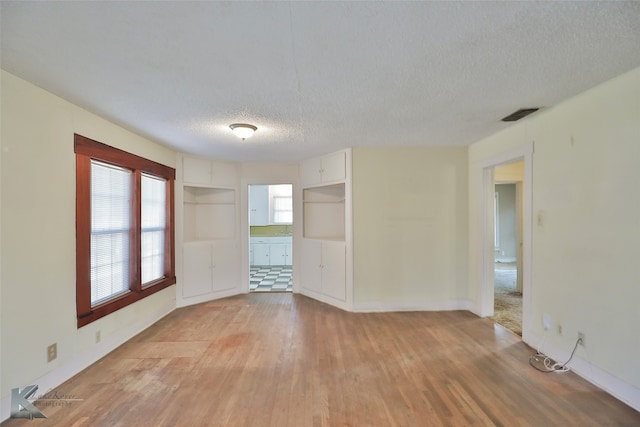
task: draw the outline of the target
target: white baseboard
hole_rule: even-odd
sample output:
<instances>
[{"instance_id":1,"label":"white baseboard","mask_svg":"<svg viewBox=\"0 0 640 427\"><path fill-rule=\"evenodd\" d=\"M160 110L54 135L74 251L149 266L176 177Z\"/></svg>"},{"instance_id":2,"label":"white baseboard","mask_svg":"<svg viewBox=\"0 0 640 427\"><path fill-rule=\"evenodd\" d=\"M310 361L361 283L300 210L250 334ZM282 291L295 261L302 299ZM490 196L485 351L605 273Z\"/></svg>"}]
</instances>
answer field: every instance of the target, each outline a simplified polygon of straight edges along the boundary
<instances>
[{"instance_id":1,"label":"white baseboard","mask_svg":"<svg viewBox=\"0 0 640 427\"><path fill-rule=\"evenodd\" d=\"M102 340L102 341L86 351L77 355L72 359L62 364L52 371L36 379L31 383L38 386L38 395L44 394L49 390L53 389L88 367L170 313L175 309L175 300L172 300L152 313L147 317L126 328L120 330ZM0 400L0 423L10 417L11 399L10 394ZM31 384L22 384L23 387Z\"/></svg>"},{"instance_id":2,"label":"white baseboard","mask_svg":"<svg viewBox=\"0 0 640 427\"><path fill-rule=\"evenodd\" d=\"M321 294L305 288L301 288L299 293L306 296L319 301L333 306L346 311L353 311L349 305L344 301L339 300L326 295Z\"/></svg>"},{"instance_id":3,"label":"white baseboard","mask_svg":"<svg viewBox=\"0 0 640 427\"><path fill-rule=\"evenodd\" d=\"M569 366L573 372L616 398L636 410L640 412L640 389L613 375L590 362L580 355L580 348L578 348ZM554 348L549 343L545 343L539 350L554 360L559 361L565 361L569 359L573 347L569 350ZM537 348L538 343L543 341L541 336L530 333L531 338L526 343L533 348Z\"/></svg>"},{"instance_id":4,"label":"white baseboard","mask_svg":"<svg viewBox=\"0 0 640 427\"><path fill-rule=\"evenodd\" d=\"M380 312L403 311L451 311L460 310L471 311L472 305L470 301L464 300L451 300L453 301L431 302L373 302L360 302L354 303L353 310L355 312Z\"/></svg>"},{"instance_id":5,"label":"white baseboard","mask_svg":"<svg viewBox=\"0 0 640 427\"><path fill-rule=\"evenodd\" d=\"M214 300L228 297L240 294L246 293L237 288L233 288L231 289L225 290L196 296L192 297L186 298L181 297L176 300L177 307L179 308L202 303Z\"/></svg>"}]
</instances>

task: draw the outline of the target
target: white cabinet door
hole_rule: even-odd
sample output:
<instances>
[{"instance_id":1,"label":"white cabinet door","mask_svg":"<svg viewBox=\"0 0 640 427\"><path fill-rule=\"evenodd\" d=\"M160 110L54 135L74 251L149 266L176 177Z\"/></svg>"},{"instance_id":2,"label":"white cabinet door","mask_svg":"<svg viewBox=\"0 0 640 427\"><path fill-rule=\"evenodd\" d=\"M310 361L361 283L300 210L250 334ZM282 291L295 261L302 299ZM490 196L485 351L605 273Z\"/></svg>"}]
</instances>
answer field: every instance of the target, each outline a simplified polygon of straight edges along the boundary
<instances>
[{"instance_id":1,"label":"white cabinet door","mask_svg":"<svg viewBox=\"0 0 640 427\"><path fill-rule=\"evenodd\" d=\"M287 265L286 262L286 244L282 243L270 244L270 265L279 266Z\"/></svg>"},{"instance_id":2,"label":"white cabinet door","mask_svg":"<svg viewBox=\"0 0 640 427\"><path fill-rule=\"evenodd\" d=\"M293 252L293 248L291 243L287 243L289 244L285 244L285 264L283 265L290 266L292 265Z\"/></svg>"},{"instance_id":3,"label":"white cabinet door","mask_svg":"<svg viewBox=\"0 0 640 427\"><path fill-rule=\"evenodd\" d=\"M321 161L322 182L342 181L346 179L346 153L342 151L323 157Z\"/></svg>"},{"instance_id":4,"label":"white cabinet door","mask_svg":"<svg viewBox=\"0 0 640 427\"><path fill-rule=\"evenodd\" d=\"M209 186L214 185L224 187L235 187L238 181L237 168L235 164L227 162L212 160L203 158L183 156L183 180L184 184L193 184Z\"/></svg>"},{"instance_id":5,"label":"white cabinet door","mask_svg":"<svg viewBox=\"0 0 640 427\"><path fill-rule=\"evenodd\" d=\"M338 242L306 240L302 245L302 287L343 302L346 301L346 245L342 242Z\"/></svg>"},{"instance_id":6,"label":"white cabinet door","mask_svg":"<svg viewBox=\"0 0 640 427\"><path fill-rule=\"evenodd\" d=\"M253 245L253 250L254 264L252 265L263 266L270 265L270 244L258 243Z\"/></svg>"},{"instance_id":7,"label":"white cabinet door","mask_svg":"<svg viewBox=\"0 0 640 427\"><path fill-rule=\"evenodd\" d=\"M212 242L197 242L184 245L183 254L183 298L195 297L235 288L238 286L239 259L235 246L235 242L223 241L216 241Z\"/></svg>"},{"instance_id":8,"label":"white cabinet door","mask_svg":"<svg viewBox=\"0 0 640 427\"><path fill-rule=\"evenodd\" d=\"M211 161L207 159L190 157L185 156L183 159L183 180L185 184L194 184L209 185L211 182Z\"/></svg>"},{"instance_id":9,"label":"white cabinet door","mask_svg":"<svg viewBox=\"0 0 640 427\"><path fill-rule=\"evenodd\" d=\"M213 255L212 274L213 292L221 291L234 288L238 286L237 279L239 268L239 258L235 249L235 242L216 241L212 243Z\"/></svg>"},{"instance_id":10,"label":"white cabinet door","mask_svg":"<svg viewBox=\"0 0 640 427\"><path fill-rule=\"evenodd\" d=\"M249 187L250 191L250 225L255 226L265 226L269 224L269 192L268 185L252 185Z\"/></svg>"},{"instance_id":11,"label":"white cabinet door","mask_svg":"<svg viewBox=\"0 0 640 427\"><path fill-rule=\"evenodd\" d=\"M321 274L322 268L322 243L318 241L304 241L302 245L301 258L301 270L302 286L305 288L317 293L322 293L322 278Z\"/></svg>"},{"instance_id":12,"label":"white cabinet door","mask_svg":"<svg viewBox=\"0 0 640 427\"><path fill-rule=\"evenodd\" d=\"M183 254L183 265L184 265L182 294L183 298L187 298L207 294L212 292L212 269L213 261L212 246L208 243L191 243L184 245Z\"/></svg>"},{"instance_id":13,"label":"white cabinet door","mask_svg":"<svg viewBox=\"0 0 640 427\"><path fill-rule=\"evenodd\" d=\"M323 242L322 247L322 288L323 294L342 301L346 301L346 247L344 243L328 242Z\"/></svg>"},{"instance_id":14,"label":"white cabinet door","mask_svg":"<svg viewBox=\"0 0 640 427\"><path fill-rule=\"evenodd\" d=\"M301 162L299 168L300 178L303 185L313 185L321 183L321 160L318 158L313 158Z\"/></svg>"},{"instance_id":15,"label":"white cabinet door","mask_svg":"<svg viewBox=\"0 0 640 427\"><path fill-rule=\"evenodd\" d=\"M314 185L339 181L344 181L346 178L346 151L341 151L325 156L306 160L300 163L299 172L300 170L300 178L303 185Z\"/></svg>"}]
</instances>

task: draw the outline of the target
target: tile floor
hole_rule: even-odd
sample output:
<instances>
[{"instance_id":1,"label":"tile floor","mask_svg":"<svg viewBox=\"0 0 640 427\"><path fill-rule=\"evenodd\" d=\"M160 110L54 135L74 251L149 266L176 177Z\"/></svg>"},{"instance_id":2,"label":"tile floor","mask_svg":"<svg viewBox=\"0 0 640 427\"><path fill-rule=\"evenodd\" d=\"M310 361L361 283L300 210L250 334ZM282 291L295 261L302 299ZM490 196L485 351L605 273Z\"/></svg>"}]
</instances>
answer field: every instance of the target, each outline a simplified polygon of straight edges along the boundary
<instances>
[{"instance_id":1,"label":"tile floor","mask_svg":"<svg viewBox=\"0 0 640 427\"><path fill-rule=\"evenodd\" d=\"M291 266L250 266L250 292L292 292L292 271Z\"/></svg>"}]
</instances>

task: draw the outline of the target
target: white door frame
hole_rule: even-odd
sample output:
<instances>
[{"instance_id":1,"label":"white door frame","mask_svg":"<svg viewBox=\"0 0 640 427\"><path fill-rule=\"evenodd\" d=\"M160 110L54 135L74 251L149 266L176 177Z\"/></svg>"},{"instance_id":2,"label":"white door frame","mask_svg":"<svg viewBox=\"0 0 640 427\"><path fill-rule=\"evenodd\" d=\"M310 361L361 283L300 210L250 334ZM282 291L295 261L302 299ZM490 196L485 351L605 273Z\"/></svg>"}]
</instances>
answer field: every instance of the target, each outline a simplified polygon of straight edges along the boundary
<instances>
[{"instance_id":1,"label":"white door frame","mask_svg":"<svg viewBox=\"0 0 640 427\"><path fill-rule=\"evenodd\" d=\"M523 311L523 339L526 343L530 332L531 316L531 264L532 242L532 173L533 143L528 143L520 147L474 163L472 173L481 178L482 187L481 191L482 203L480 207L479 225L481 244L479 251L476 255L481 266L480 273L480 278L477 282L478 308L478 315L485 317L494 315L494 262L495 258L494 235L494 195L495 191L494 172L495 167L521 160L524 160L524 177L522 187L523 208L522 217L522 273Z\"/></svg>"},{"instance_id":2,"label":"white door frame","mask_svg":"<svg viewBox=\"0 0 640 427\"><path fill-rule=\"evenodd\" d=\"M283 184L292 185L293 208L292 243L292 247L296 248L297 243L300 239L302 221L300 215L302 210L297 204L297 190L298 184L297 179L292 179L276 177L272 178L246 179L241 179L240 189L241 195L240 209L241 225L241 248L242 256L241 260L242 270L242 278L241 293L250 293L250 259L249 255L250 247L250 202L249 187L252 185L278 185ZM299 271L297 261L300 257L296 254L294 249L294 253L292 256L292 271ZM294 275L292 286L292 292L298 292L296 280Z\"/></svg>"}]
</instances>

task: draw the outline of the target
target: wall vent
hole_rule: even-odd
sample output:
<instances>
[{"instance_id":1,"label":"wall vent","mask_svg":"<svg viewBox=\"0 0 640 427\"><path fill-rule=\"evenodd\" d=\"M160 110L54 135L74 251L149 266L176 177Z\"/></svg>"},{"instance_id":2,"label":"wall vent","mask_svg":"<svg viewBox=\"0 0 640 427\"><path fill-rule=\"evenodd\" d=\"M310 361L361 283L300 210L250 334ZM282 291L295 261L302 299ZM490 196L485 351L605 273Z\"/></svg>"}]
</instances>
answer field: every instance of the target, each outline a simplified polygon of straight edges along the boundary
<instances>
[{"instance_id":1,"label":"wall vent","mask_svg":"<svg viewBox=\"0 0 640 427\"><path fill-rule=\"evenodd\" d=\"M516 111L505 117L501 119L501 121L506 122L512 122L517 121L539 110L539 108L524 108Z\"/></svg>"}]
</instances>

